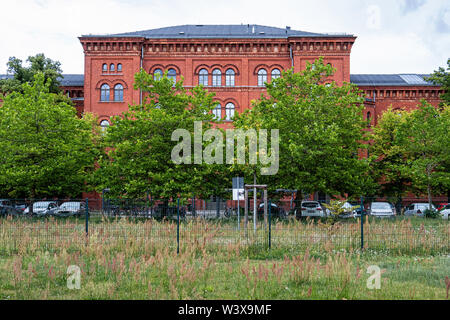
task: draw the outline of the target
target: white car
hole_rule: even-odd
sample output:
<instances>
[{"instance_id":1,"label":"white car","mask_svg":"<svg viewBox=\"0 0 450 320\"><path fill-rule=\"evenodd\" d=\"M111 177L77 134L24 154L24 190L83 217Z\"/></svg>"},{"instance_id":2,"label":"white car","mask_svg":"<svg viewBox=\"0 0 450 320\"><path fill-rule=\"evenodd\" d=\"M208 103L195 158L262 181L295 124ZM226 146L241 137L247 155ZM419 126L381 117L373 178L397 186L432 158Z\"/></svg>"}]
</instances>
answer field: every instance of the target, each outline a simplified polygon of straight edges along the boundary
<instances>
[{"instance_id":1,"label":"white car","mask_svg":"<svg viewBox=\"0 0 450 320\"><path fill-rule=\"evenodd\" d=\"M59 208L55 211L55 215L64 216L81 216L85 214L85 203L83 202L78 202L73 201L69 202L65 202L59 206Z\"/></svg>"},{"instance_id":2,"label":"white car","mask_svg":"<svg viewBox=\"0 0 450 320\"><path fill-rule=\"evenodd\" d=\"M52 201L41 201L33 203L33 214L36 215L47 215L54 214L58 208L58 206L56 202ZM25 214L29 214L29 207L27 207L24 211Z\"/></svg>"},{"instance_id":3,"label":"white car","mask_svg":"<svg viewBox=\"0 0 450 320\"><path fill-rule=\"evenodd\" d=\"M447 219L447 220L449 219L450 211L450 204L448 204L442 208L443 209L439 211L441 212L439 212L443 219Z\"/></svg>"},{"instance_id":4,"label":"white car","mask_svg":"<svg viewBox=\"0 0 450 320\"><path fill-rule=\"evenodd\" d=\"M425 210L429 209L429 204L427 203L414 203L406 207L406 209L404 213L405 216L423 216ZM436 211L436 209L434 205L432 205L432 210L435 211Z\"/></svg>"},{"instance_id":5,"label":"white car","mask_svg":"<svg viewBox=\"0 0 450 320\"><path fill-rule=\"evenodd\" d=\"M324 210L319 202L315 201L302 201L301 206L301 216L304 217L326 217L328 214L328 209Z\"/></svg>"},{"instance_id":6,"label":"white car","mask_svg":"<svg viewBox=\"0 0 450 320\"><path fill-rule=\"evenodd\" d=\"M386 202L372 202L368 210L370 215L377 217L394 217L395 215L395 209L390 203Z\"/></svg>"}]
</instances>

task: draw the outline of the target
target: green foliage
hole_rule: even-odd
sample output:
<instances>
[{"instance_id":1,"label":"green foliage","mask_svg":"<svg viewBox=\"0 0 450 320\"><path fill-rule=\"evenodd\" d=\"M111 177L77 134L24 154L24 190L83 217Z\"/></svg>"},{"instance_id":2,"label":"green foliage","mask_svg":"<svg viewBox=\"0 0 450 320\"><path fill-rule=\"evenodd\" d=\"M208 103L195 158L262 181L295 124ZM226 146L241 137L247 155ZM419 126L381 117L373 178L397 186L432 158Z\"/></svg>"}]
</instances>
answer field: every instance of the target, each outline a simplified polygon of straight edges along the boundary
<instances>
[{"instance_id":1,"label":"green foliage","mask_svg":"<svg viewBox=\"0 0 450 320\"><path fill-rule=\"evenodd\" d=\"M398 201L404 195L412 181L409 173L405 169L406 151L404 145L400 144L399 137L399 131L401 126L406 120L407 114L403 111L394 111L390 108L378 119L378 125L374 127L371 136L371 143L369 148L370 158L369 156L371 174L376 180L380 182L377 192L378 194L387 196Z\"/></svg>"},{"instance_id":2,"label":"green foliage","mask_svg":"<svg viewBox=\"0 0 450 320\"><path fill-rule=\"evenodd\" d=\"M425 218L435 219L440 218L440 215L438 211L434 210L426 209L423 214Z\"/></svg>"},{"instance_id":3,"label":"green foliage","mask_svg":"<svg viewBox=\"0 0 450 320\"><path fill-rule=\"evenodd\" d=\"M449 129L450 123L450 108L444 104L441 108L435 108L423 99L417 109L410 112L400 112L389 110L383 114L373 131L372 138L373 142L370 149L373 176L382 181L380 191L382 195L401 197L405 192L409 191L419 194L427 194L430 204L432 193L439 193L446 192L450 186L450 147L448 141L450 141Z\"/></svg>"},{"instance_id":4,"label":"green foliage","mask_svg":"<svg viewBox=\"0 0 450 320\"><path fill-rule=\"evenodd\" d=\"M200 87L196 87L188 91L184 88L181 81L175 84L165 75L159 79L153 79L152 75L142 70L135 77L135 89L142 90L144 98L142 104L130 106L129 110L111 119L112 123L105 136L105 145L108 149L108 155L99 161L100 168L97 172L98 182L98 191L108 187L112 196L142 197L148 192L155 198L171 199L179 196L192 197L194 193L198 197L206 197L212 194L220 195L231 183L227 180L225 167L221 165L194 164L193 157L195 152L191 152L191 164L177 164L172 161L171 156L172 149L179 143L171 140L172 134L176 129L186 129L189 133L193 144L194 121L203 121L203 131L211 127L214 120L211 111L217 104L212 101L213 95Z\"/></svg>"},{"instance_id":5,"label":"green foliage","mask_svg":"<svg viewBox=\"0 0 450 320\"><path fill-rule=\"evenodd\" d=\"M76 110L66 103L61 101L60 96L49 92L50 82L45 83L43 74L37 72L32 83L26 83L21 86L20 92L14 92L6 96L0 111L0 189L3 196L14 197L79 196L81 192L87 190L87 185L98 151L95 144L93 126L95 122L92 116L86 115L85 119L79 119L76 114Z\"/></svg>"},{"instance_id":6,"label":"green foliage","mask_svg":"<svg viewBox=\"0 0 450 320\"><path fill-rule=\"evenodd\" d=\"M444 91L441 95L440 97L442 101L441 105L444 104L450 105L450 57L447 61L447 70L446 70L442 67L441 67L432 74L428 79L437 85L440 85Z\"/></svg>"},{"instance_id":7,"label":"green foliage","mask_svg":"<svg viewBox=\"0 0 450 320\"><path fill-rule=\"evenodd\" d=\"M325 203L322 205L329 210L330 215L328 216L326 221L331 224L333 224L337 222L343 215L350 213L354 210L358 208L359 208L359 206L355 206L350 208L347 208L343 207L345 203L345 201L332 199L329 204Z\"/></svg>"},{"instance_id":8,"label":"green foliage","mask_svg":"<svg viewBox=\"0 0 450 320\"><path fill-rule=\"evenodd\" d=\"M41 73L44 75L45 83L48 83L49 92L54 93L60 93L58 78L60 78L62 72L60 62L51 60L50 58L46 58L44 54L41 53L34 56L29 56L27 60L30 66L23 66L22 62L23 61L15 57L10 57L6 67L8 67L7 71L14 76L13 78L0 80L0 92L7 93L18 91L23 92L22 84L33 82L36 74Z\"/></svg>"},{"instance_id":9,"label":"green foliage","mask_svg":"<svg viewBox=\"0 0 450 320\"><path fill-rule=\"evenodd\" d=\"M295 74L291 69L283 72L282 77L267 84L267 95L262 95L258 101L254 102L252 107L236 117L235 127L245 129L279 129L280 138L279 155L280 168L277 175L258 177L258 183L267 183L271 189L284 188L301 190L306 193L320 191L330 194L346 194L357 195L366 192L362 191L373 183L367 174L368 164L366 160L357 158L359 151L365 148L365 136L364 129L367 125L362 116L363 102L355 85L345 83L342 87L335 83L325 84L334 71L330 65L324 65L322 58L311 64L307 64L306 70ZM256 171L247 166L247 170Z\"/></svg>"}]
</instances>

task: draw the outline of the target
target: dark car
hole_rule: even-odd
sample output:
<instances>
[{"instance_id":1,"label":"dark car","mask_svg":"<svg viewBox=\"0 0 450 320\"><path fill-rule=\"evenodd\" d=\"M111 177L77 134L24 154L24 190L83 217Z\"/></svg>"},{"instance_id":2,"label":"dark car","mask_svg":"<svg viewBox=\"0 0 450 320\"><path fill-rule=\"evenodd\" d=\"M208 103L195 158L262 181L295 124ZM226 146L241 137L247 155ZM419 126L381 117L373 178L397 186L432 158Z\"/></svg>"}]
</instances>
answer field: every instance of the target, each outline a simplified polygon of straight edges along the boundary
<instances>
[{"instance_id":1,"label":"dark car","mask_svg":"<svg viewBox=\"0 0 450 320\"><path fill-rule=\"evenodd\" d=\"M271 219L274 218L279 218L281 219L286 218L286 213L284 209L280 207L276 204L275 203L271 203L271 209L270 211ZM260 219L264 218L264 203L261 203L259 206L257 212L259 220ZM269 214L269 210L267 210L267 214Z\"/></svg>"},{"instance_id":2,"label":"dark car","mask_svg":"<svg viewBox=\"0 0 450 320\"><path fill-rule=\"evenodd\" d=\"M23 212L25 208L21 205L19 205L15 203L10 200L6 199L0 199L0 215L16 215L22 213L24 213Z\"/></svg>"}]
</instances>

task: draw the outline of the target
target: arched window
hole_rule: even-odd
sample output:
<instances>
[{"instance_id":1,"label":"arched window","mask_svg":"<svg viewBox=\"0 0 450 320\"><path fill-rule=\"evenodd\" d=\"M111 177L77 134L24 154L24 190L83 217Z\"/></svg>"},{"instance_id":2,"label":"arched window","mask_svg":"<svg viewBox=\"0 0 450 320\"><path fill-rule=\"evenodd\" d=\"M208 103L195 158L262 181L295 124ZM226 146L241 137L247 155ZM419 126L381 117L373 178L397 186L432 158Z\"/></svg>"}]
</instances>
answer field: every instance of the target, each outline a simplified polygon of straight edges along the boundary
<instances>
[{"instance_id":1,"label":"arched window","mask_svg":"<svg viewBox=\"0 0 450 320\"><path fill-rule=\"evenodd\" d=\"M260 69L258 72L258 86L262 86L261 87L265 86L265 82L267 82L267 71L264 69Z\"/></svg>"},{"instance_id":2,"label":"arched window","mask_svg":"<svg viewBox=\"0 0 450 320\"><path fill-rule=\"evenodd\" d=\"M234 116L235 110L235 105L232 103L227 103L226 106L226 120L231 121Z\"/></svg>"},{"instance_id":3,"label":"arched window","mask_svg":"<svg viewBox=\"0 0 450 320\"><path fill-rule=\"evenodd\" d=\"M205 69L201 69L199 73L199 85L208 86L208 71Z\"/></svg>"},{"instance_id":4,"label":"arched window","mask_svg":"<svg viewBox=\"0 0 450 320\"><path fill-rule=\"evenodd\" d=\"M109 121L107 120L102 120L100 123L100 125L102 132L105 132L110 125Z\"/></svg>"},{"instance_id":5,"label":"arched window","mask_svg":"<svg viewBox=\"0 0 450 320\"><path fill-rule=\"evenodd\" d=\"M116 84L114 87L114 101L123 101L123 86L120 84Z\"/></svg>"},{"instance_id":6,"label":"arched window","mask_svg":"<svg viewBox=\"0 0 450 320\"><path fill-rule=\"evenodd\" d=\"M163 75L163 71L162 70L158 68L159 69L154 70L154 71L153 75L155 80L159 80L161 79Z\"/></svg>"},{"instance_id":7,"label":"arched window","mask_svg":"<svg viewBox=\"0 0 450 320\"><path fill-rule=\"evenodd\" d=\"M235 86L235 71L232 69L228 69L226 72L226 86Z\"/></svg>"},{"instance_id":8,"label":"arched window","mask_svg":"<svg viewBox=\"0 0 450 320\"><path fill-rule=\"evenodd\" d=\"M172 68L168 70L168 79L172 80L174 85L175 85L176 81L176 70Z\"/></svg>"},{"instance_id":9,"label":"arched window","mask_svg":"<svg viewBox=\"0 0 450 320\"><path fill-rule=\"evenodd\" d=\"M212 75L212 86L221 86L221 79L222 75L220 70L218 69L214 69Z\"/></svg>"},{"instance_id":10,"label":"arched window","mask_svg":"<svg viewBox=\"0 0 450 320\"><path fill-rule=\"evenodd\" d=\"M278 69L273 69L271 75L271 81L276 80L274 79L280 78L281 74L280 70Z\"/></svg>"},{"instance_id":11,"label":"arched window","mask_svg":"<svg viewBox=\"0 0 450 320\"><path fill-rule=\"evenodd\" d=\"M105 84L104 83L101 87L101 94L100 101L109 101L110 99L110 89L109 85Z\"/></svg>"},{"instance_id":12,"label":"arched window","mask_svg":"<svg viewBox=\"0 0 450 320\"><path fill-rule=\"evenodd\" d=\"M214 117L216 120L220 120L222 115L221 116L222 109L220 104L217 104L216 108L214 109L213 110Z\"/></svg>"},{"instance_id":13,"label":"arched window","mask_svg":"<svg viewBox=\"0 0 450 320\"><path fill-rule=\"evenodd\" d=\"M114 64L110 64L110 72L114 72L115 70L115 65Z\"/></svg>"},{"instance_id":14,"label":"arched window","mask_svg":"<svg viewBox=\"0 0 450 320\"><path fill-rule=\"evenodd\" d=\"M106 63L105 62L102 66L102 72L107 72L108 71L108 67Z\"/></svg>"},{"instance_id":15,"label":"arched window","mask_svg":"<svg viewBox=\"0 0 450 320\"><path fill-rule=\"evenodd\" d=\"M122 65L120 62L117 66L117 70L118 72L122 72Z\"/></svg>"},{"instance_id":16,"label":"arched window","mask_svg":"<svg viewBox=\"0 0 450 320\"><path fill-rule=\"evenodd\" d=\"M367 126L370 127L371 125L371 112L369 112L371 111L367 112L367 116L366 118L367 122Z\"/></svg>"}]
</instances>

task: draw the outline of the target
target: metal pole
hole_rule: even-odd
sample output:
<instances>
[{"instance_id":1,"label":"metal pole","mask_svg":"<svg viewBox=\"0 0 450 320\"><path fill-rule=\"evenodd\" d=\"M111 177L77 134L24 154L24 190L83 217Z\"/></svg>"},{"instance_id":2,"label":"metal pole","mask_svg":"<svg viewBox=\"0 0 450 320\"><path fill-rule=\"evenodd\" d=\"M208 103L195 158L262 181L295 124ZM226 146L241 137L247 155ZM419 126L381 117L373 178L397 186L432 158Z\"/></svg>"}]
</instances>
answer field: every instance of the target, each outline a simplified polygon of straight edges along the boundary
<instances>
[{"instance_id":1,"label":"metal pole","mask_svg":"<svg viewBox=\"0 0 450 320\"><path fill-rule=\"evenodd\" d=\"M264 189L264 230L268 229L267 228L267 219L268 221L267 212L267 189Z\"/></svg>"},{"instance_id":2,"label":"metal pole","mask_svg":"<svg viewBox=\"0 0 450 320\"><path fill-rule=\"evenodd\" d=\"M255 186L253 190L253 197L254 195L253 204L254 210L253 214L254 226L254 232L256 235L257 223L257 196L256 179L256 173L254 173L254 184Z\"/></svg>"},{"instance_id":3,"label":"metal pole","mask_svg":"<svg viewBox=\"0 0 450 320\"><path fill-rule=\"evenodd\" d=\"M193 210L192 213L194 217L196 216L196 212L195 201L195 194L193 195L192 210Z\"/></svg>"},{"instance_id":4,"label":"metal pole","mask_svg":"<svg viewBox=\"0 0 450 320\"><path fill-rule=\"evenodd\" d=\"M238 227L238 231L240 231L240 207L239 192L238 193L237 208L237 219Z\"/></svg>"},{"instance_id":5,"label":"metal pole","mask_svg":"<svg viewBox=\"0 0 450 320\"><path fill-rule=\"evenodd\" d=\"M88 231L89 231L88 227L89 221L89 207L88 198L86 198L85 203L85 226L86 238L88 235Z\"/></svg>"},{"instance_id":6,"label":"metal pole","mask_svg":"<svg viewBox=\"0 0 450 320\"><path fill-rule=\"evenodd\" d=\"M246 187L245 191L245 195L244 197L245 199L244 215L245 213L244 223L245 235L247 238L248 234L248 213L249 209L248 196L248 190Z\"/></svg>"},{"instance_id":7,"label":"metal pole","mask_svg":"<svg viewBox=\"0 0 450 320\"><path fill-rule=\"evenodd\" d=\"M268 216L269 232L269 249L271 249L271 200L269 200L268 205L269 205L268 212Z\"/></svg>"},{"instance_id":8,"label":"metal pole","mask_svg":"<svg viewBox=\"0 0 450 320\"><path fill-rule=\"evenodd\" d=\"M363 196L361 196L361 205L360 203L361 209L361 250L364 250L364 211Z\"/></svg>"},{"instance_id":9,"label":"metal pole","mask_svg":"<svg viewBox=\"0 0 450 320\"><path fill-rule=\"evenodd\" d=\"M180 223L179 206L180 200L178 197L177 202L177 254L179 254L179 246L180 248L179 241L179 229Z\"/></svg>"}]
</instances>

